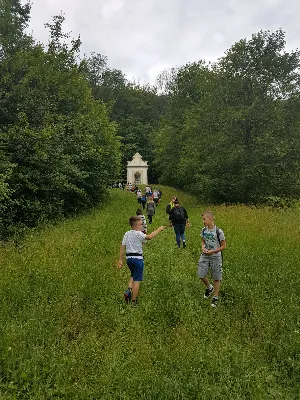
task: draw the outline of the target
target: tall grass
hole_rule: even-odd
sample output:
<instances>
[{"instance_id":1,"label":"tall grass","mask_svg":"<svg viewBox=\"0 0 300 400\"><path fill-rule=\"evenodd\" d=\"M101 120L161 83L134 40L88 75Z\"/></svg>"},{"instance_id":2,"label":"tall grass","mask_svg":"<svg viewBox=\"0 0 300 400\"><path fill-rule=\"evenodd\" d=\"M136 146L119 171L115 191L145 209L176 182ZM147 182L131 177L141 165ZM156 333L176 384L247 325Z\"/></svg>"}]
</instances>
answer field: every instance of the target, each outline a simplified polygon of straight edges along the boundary
<instances>
[{"instance_id":1,"label":"tall grass","mask_svg":"<svg viewBox=\"0 0 300 400\"><path fill-rule=\"evenodd\" d=\"M121 239L128 228L128 218L135 213L137 206L135 195L114 188L109 204L86 215L29 235L19 247L9 244L1 248L0 311L0 399L7 399L287 399L300 399L300 356L299 275L300 258L299 247L299 209L276 211L239 206L227 207L213 207L217 225L224 230L228 247L224 253L224 280L222 284L219 309L214 309L203 298L204 287L195 274L201 246L199 234L202 227L201 212L206 208L191 197L179 192L179 198L188 211L192 226L187 232L187 249L177 249L173 229L167 229L145 245L145 280L141 286L139 308L133 308L124 304L122 294L129 278L126 266L120 271L116 266ZM163 199L157 210L151 230L168 222L164 207L174 192L171 188L162 187Z\"/></svg>"}]
</instances>

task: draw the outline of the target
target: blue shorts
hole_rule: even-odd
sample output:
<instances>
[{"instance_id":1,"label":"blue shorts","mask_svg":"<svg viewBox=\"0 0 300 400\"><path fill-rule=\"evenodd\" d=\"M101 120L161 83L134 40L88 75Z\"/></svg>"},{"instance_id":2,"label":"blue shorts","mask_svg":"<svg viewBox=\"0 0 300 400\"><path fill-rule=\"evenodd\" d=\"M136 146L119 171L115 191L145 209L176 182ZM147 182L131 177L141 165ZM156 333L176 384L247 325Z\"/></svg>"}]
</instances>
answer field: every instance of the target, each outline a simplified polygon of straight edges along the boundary
<instances>
[{"instance_id":1,"label":"blue shorts","mask_svg":"<svg viewBox=\"0 0 300 400\"><path fill-rule=\"evenodd\" d=\"M131 273L131 277L133 278L133 281L142 281L143 279L144 264L144 260L142 259L135 258L131 257L128 257L126 261Z\"/></svg>"}]
</instances>

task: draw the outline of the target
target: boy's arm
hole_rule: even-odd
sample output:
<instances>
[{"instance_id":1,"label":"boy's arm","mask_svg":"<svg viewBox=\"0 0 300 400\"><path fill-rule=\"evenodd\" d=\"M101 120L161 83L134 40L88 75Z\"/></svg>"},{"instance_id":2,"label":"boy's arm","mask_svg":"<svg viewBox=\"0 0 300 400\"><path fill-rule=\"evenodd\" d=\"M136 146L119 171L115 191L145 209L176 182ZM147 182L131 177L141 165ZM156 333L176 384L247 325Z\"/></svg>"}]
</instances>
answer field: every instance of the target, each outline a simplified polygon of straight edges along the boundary
<instances>
[{"instance_id":1,"label":"boy's arm","mask_svg":"<svg viewBox=\"0 0 300 400\"><path fill-rule=\"evenodd\" d=\"M121 244L120 249L120 253L118 265L118 268L122 268L123 264L123 259L125 251L125 247L127 246Z\"/></svg>"},{"instance_id":2,"label":"boy's arm","mask_svg":"<svg viewBox=\"0 0 300 400\"><path fill-rule=\"evenodd\" d=\"M145 239L147 240L151 240L153 238L160 232L166 228L166 226L161 226L158 228L150 234L148 235L146 235Z\"/></svg>"},{"instance_id":3,"label":"boy's arm","mask_svg":"<svg viewBox=\"0 0 300 400\"><path fill-rule=\"evenodd\" d=\"M205 242L203 237L202 240L202 252L203 254L207 254L207 250L208 251L205 247Z\"/></svg>"}]
</instances>

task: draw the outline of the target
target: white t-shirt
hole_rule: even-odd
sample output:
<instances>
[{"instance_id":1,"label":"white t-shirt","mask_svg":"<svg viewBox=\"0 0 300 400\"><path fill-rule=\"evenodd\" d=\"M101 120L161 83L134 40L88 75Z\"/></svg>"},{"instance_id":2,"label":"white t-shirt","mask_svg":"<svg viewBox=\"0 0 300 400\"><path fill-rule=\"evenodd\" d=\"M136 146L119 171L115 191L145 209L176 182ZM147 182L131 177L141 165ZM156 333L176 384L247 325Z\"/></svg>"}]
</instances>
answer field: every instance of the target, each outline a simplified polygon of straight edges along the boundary
<instances>
[{"instance_id":1,"label":"white t-shirt","mask_svg":"<svg viewBox=\"0 0 300 400\"><path fill-rule=\"evenodd\" d=\"M143 254L142 244L146 241L146 236L143 232L134 230L131 230L126 232L124 236L121 244L126 246L126 255L129 253L137 253L141 255L135 256L128 256L142 259L143 258L142 254Z\"/></svg>"}]
</instances>

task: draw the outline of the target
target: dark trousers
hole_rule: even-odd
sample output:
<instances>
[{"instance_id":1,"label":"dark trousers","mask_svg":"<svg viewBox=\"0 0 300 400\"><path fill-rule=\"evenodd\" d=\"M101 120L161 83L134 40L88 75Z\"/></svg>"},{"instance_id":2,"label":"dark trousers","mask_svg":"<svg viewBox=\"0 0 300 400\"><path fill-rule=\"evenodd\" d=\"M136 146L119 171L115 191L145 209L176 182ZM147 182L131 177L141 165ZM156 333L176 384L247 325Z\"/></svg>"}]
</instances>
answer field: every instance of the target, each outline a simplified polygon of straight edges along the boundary
<instances>
[{"instance_id":1,"label":"dark trousers","mask_svg":"<svg viewBox=\"0 0 300 400\"><path fill-rule=\"evenodd\" d=\"M180 246L180 240L185 241L185 233L184 235L185 229L185 225L183 224L178 224L174 226L174 230L176 235L176 242L178 246L179 248Z\"/></svg>"}]
</instances>

